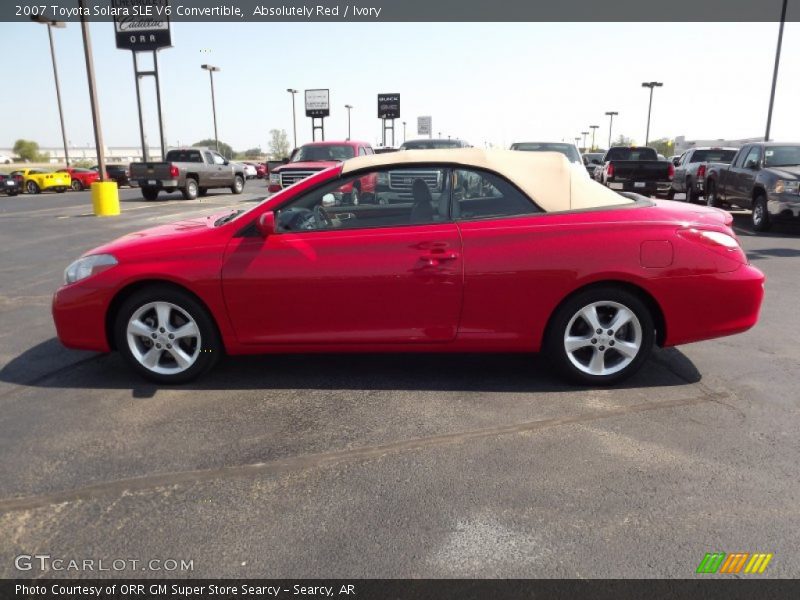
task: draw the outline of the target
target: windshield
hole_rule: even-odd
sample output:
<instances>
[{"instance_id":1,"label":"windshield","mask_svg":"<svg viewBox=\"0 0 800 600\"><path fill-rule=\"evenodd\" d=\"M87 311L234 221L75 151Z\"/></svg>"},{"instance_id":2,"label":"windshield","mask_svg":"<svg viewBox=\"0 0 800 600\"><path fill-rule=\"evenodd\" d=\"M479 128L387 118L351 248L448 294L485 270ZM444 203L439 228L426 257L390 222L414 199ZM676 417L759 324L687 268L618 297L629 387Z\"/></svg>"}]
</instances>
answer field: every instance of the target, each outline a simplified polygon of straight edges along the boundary
<instances>
[{"instance_id":1,"label":"windshield","mask_svg":"<svg viewBox=\"0 0 800 600\"><path fill-rule=\"evenodd\" d=\"M800 166L800 145L793 145L789 146L770 146L765 148L765 166L769 167L792 166Z\"/></svg>"},{"instance_id":2,"label":"windshield","mask_svg":"<svg viewBox=\"0 0 800 600\"><path fill-rule=\"evenodd\" d=\"M657 154L654 149L647 147L643 147L639 148L635 147L625 148L627 147L617 147L609 150L606 156L606 161L653 161L657 160Z\"/></svg>"},{"instance_id":3,"label":"windshield","mask_svg":"<svg viewBox=\"0 0 800 600\"><path fill-rule=\"evenodd\" d=\"M401 150L434 149L442 149L459 148L463 146L459 140L454 140L428 139L430 140L414 140L403 143L400 147Z\"/></svg>"},{"instance_id":4,"label":"windshield","mask_svg":"<svg viewBox=\"0 0 800 600\"><path fill-rule=\"evenodd\" d=\"M355 151L354 147L347 145L307 145L299 148L295 153L290 162L317 161L343 161L355 157Z\"/></svg>"},{"instance_id":5,"label":"windshield","mask_svg":"<svg viewBox=\"0 0 800 600\"><path fill-rule=\"evenodd\" d=\"M713 162L730 163L733 159L736 153L736 150L715 150L696 150L693 154L690 162Z\"/></svg>"},{"instance_id":6,"label":"windshield","mask_svg":"<svg viewBox=\"0 0 800 600\"><path fill-rule=\"evenodd\" d=\"M582 162L580 155L577 149L574 145L566 143L516 143L511 146L511 150L542 152L557 152L564 155L572 162Z\"/></svg>"}]
</instances>

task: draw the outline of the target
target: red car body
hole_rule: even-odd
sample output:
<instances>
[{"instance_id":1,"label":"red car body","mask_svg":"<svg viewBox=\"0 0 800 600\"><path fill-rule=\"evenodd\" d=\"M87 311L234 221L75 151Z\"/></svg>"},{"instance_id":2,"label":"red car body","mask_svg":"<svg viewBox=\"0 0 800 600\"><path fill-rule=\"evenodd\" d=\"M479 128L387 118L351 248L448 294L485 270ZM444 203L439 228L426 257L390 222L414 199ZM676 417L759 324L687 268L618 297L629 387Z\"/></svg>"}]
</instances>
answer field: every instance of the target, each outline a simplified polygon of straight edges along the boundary
<instances>
[{"instance_id":1,"label":"red car body","mask_svg":"<svg viewBox=\"0 0 800 600\"><path fill-rule=\"evenodd\" d=\"M99 172L89 169L78 169L69 167L60 170L69 174L71 178L73 190L78 191L89 188L91 184L99 180Z\"/></svg>"},{"instance_id":2,"label":"red car body","mask_svg":"<svg viewBox=\"0 0 800 600\"><path fill-rule=\"evenodd\" d=\"M329 160L296 161L292 158L289 162L270 171L270 174L278 177L270 177L268 192L275 193L301 179L292 177L285 183L283 174L289 175L295 173L302 174L303 178L310 176L317 172L336 166L339 161ZM298 150L306 148L323 148L327 146L346 146L352 148L353 157L370 155L375 153L368 143L350 140L344 141L330 141L314 142L301 146ZM377 179L373 176L368 176L359 180L358 186L361 194L374 194L377 186ZM351 193L353 188L349 186L341 190L346 193ZM293 157L298 154L295 150Z\"/></svg>"},{"instance_id":3,"label":"red car body","mask_svg":"<svg viewBox=\"0 0 800 600\"><path fill-rule=\"evenodd\" d=\"M188 220L131 234L94 250L89 254L113 254L119 264L80 281L60 287L53 298L53 314L59 338L68 347L106 352L113 349L112 323L122 301L145 283L165 282L191 293L211 314L227 354L404 351L449 352L528 352L541 350L552 315L566 298L595 284L612 283L640 293L652 310L660 346L669 346L742 332L756 324L763 295L764 274L749 264L742 250L719 247L698 235L698 231L718 231L734 238L730 215L720 210L658 200L623 209L605 208L530 215L494 220L460 221L370 229L280 233L267 237L243 234L262 217L304 192L341 177L342 165L318 173L277 194L230 222L214 227L215 217Z\"/></svg>"}]
</instances>

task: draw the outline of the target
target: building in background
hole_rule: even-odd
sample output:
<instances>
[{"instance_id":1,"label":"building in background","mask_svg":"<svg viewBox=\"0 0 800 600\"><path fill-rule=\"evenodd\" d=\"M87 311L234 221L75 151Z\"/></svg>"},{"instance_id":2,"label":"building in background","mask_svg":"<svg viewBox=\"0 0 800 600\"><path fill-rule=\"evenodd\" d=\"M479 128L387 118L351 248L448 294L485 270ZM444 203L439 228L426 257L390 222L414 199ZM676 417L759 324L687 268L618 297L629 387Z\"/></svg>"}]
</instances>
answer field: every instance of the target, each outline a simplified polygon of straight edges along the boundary
<instances>
[{"instance_id":1,"label":"building in background","mask_svg":"<svg viewBox=\"0 0 800 600\"><path fill-rule=\"evenodd\" d=\"M730 140L722 139L688 140L683 136L677 136L674 142L674 154L679 155L692 147L720 147L739 148L745 144L763 141L763 136L749 138Z\"/></svg>"},{"instance_id":2,"label":"building in background","mask_svg":"<svg viewBox=\"0 0 800 600\"><path fill-rule=\"evenodd\" d=\"M105 158L107 163L128 163L142 160L142 147L105 147ZM98 158L94 146L69 146L70 161L89 161L94 164ZM65 165L64 147L39 147L39 153L47 158L46 162L55 165ZM160 157L161 153L160 147L150 147L148 151L151 157ZM0 155L13 157L14 153L12 148L0 148Z\"/></svg>"}]
</instances>

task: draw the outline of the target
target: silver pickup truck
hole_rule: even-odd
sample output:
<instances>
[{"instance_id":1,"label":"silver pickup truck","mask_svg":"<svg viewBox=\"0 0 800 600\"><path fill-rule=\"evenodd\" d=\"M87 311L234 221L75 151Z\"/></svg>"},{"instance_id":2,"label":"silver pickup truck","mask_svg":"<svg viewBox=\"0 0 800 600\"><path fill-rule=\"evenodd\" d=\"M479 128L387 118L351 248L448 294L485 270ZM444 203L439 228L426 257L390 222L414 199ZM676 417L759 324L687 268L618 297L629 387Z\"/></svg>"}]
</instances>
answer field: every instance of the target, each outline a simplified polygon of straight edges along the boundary
<instances>
[{"instance_id":1,"label":"silver pickup truck","mask_svg":"<svg viewBox=\"0 0 800 600\"><path fill-rule=\"evenodd\" d=\"M180 190L186 200L206 195L209 189L220 188L229 188L235 195L243 192L245 177L242 165L232 163L216 152L207 148L193 147L168 150L164 162L139 162L130 164L130 179L137 182L146 200L155 200L160 191L172 192Z\"/></svg>"}]
</instances>

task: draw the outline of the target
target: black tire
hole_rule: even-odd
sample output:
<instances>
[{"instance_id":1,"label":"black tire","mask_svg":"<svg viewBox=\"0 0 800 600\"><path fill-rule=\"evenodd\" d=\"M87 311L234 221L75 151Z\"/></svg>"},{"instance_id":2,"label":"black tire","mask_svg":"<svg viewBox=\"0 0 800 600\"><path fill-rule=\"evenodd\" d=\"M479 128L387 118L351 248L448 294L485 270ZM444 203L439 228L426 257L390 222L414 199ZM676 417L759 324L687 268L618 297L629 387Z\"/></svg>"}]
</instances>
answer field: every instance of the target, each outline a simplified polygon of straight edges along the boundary
<instances>
[{"instance_id":1,"label":"black tire","mask_svg":"<svg viewBox=\"0 0 800 600\"><path fill-rule=\"evenodd\" d=\"M753 229L758 232L765 232L769 230L772 224L768 210L767 205L766 197L763 193L759 193L754 200L751 219Z\"/></svg>"},{"instance_id":2,"label":"black tire","mask_svg":"<svg viewBox=\"0 0 800 600\"><path fill-rule=\"evenodd\" d=\"M198 183L196 179L192 178L187 178L182 192L184 199L188 200L192 200L197 198L199 190Z\"/></svg>"},{"instance_id":3,"label":"black tire","mask_svg":"<svg viewBox=\"0 0 800 600\"><path fill-rule=\"evenodd\" d=\"M141 189L143 198L148 201L152 201L156 200L159 194L159 190L157 188L143 187Z\"/></svg>"},{"instance_id":4,"label":"black tire","mask_svg":"<svg viewBox=\"0 0 800 600\"><path fill-rule=\"evenodd\" d=\"M81 182L77 179L73 179L70 186L72 190L78 192L83 190L83 186Z\"/></svg>"},{"instance_id":5,"label":"black tire","mask_svg":"<svg viewBox=\"0 0 800 600\"><path fill-rule=\"evenodd\" d=\"M360 189L358 186L354 185L349 195L348 202L351 206L357 206L361 201L360 193Z\"/></svg>"},{"instance_id":6,"label":"black tire","mask_svg":"<svg viewBox=\"0 0 800 600\"><path fill-rule=\"evenodd\" d=\"M19 192L15 191L10 191L9 193L8 191L8 196L17 196Z\"/></svg>"},{"instance_id":7,"label":"black tire","mask_svg":"<svg viewBox=\"0 0 800 600\"><path fill-rule=\"evenodd\" d=\"M65 187L57 187L59 188L55 188L56 193L62 194L60 193L65 193L67 188Z\"/></svg>"},{"instance_id":8,"label":"black tire","mask_svg":"<svg viewBox=\"0 0 800 600\"><path fill-rule=\"evenodd\" d=\"M547 357L564 376L571 381L583 385L612 385L629 377L639 370L651 352L655 339L655 329L653 317L645 303L635 294L623 288L611 285L604 285L590 288L576 294L570 298L559 307L551 318L548 327L544 347ZM640 329L640 343L635 355L626 366L612 373L595 375L580 369L572 362L565 347L565 340L568 326L580 310L593 304L602 302L612 303L623 306L633 313L638 321ZM612 363L610 369L616 368L612 361L619 358L624 363L624 356L612 347L627 338L629 332L635 335L635 325L632 321L622 332L615 332L610 336L605 332L590 339L595 346L584 346L591 352L603 352L603 365L606 356L610 356ZM601 325L607 326L610 322L602 320ZM570 333L579 323L574 321ZM589 331L583 335L595 335ZM604 339L608 346L603 347Z\"/></svg>"},{"instance_id":9,"label":"black tire","mask_svg":"<svg viewBox=\"0 0 800 600\"><path fill-rule=\"evenodd\" d=\"M685 186L686 191L685 194L686 202L691 203L695 203L697 200L697 196L692 183L690 179L686 179Z\"/></svg>"},{"instance_id":10,"label":"black tire","mask_svg":"<svg viewBox=\"0 0 800 600\"><path fill-rule=\"evenodd\" d=\"M675 193L676 193L672 186L670 186L670 187L666 194L666 198L670 200L674 200Z\"/></svg>"},{"instance_id":11,"label":"black tire","mask_svg":"<svg viewBox=\"0 0 800 600\"><path fill-rule=\"evenodd\" d=\"M244 187L244 181L241 175L236 174L234 178L234 182L230 189L233 194L242 194Z\"/></svg>"},{"instance_id":12,"label":"black tire","mask_svg":"<svg viewBox=\"0 0 800 600\"><path fill-rule=\"evenodd\" d=\"M206 188L200 187L198 191L199 196L203 197L208 195L208 188Z\"/></svg>"},{"instance_id":13,"label":"black tire","mask_svg":"<svg viewBox=\"0 0 800 600\"><path fill-rule=\"evenodd\" d=\"M193 380L214 366L222 354L222 346L216 326L206 309L191 295L177 288L161 285L153 285L136 292L123 303L115 316L113 333L116 347L129 365L144 378L162 384L178 384ZM200 334L200 347L193 364L181 372L173 374L157 373L144 366L135 357L130 347L127 334L128 322L137 310L152 302L164 302L172 304L190 316L195 322ZM165 348L161 354L168 352Z\"/></svg>"},{"instance_id":14,"label":"black tire","mask_svg":"<svg viewBox=\"0 0 800 600\"><path fill-rule=\"evenodd\" d=\"M716 183L712 180L708 180L706 186L705 193L706 205L710 207L714 207L718 208L721 207L721 203L719 202L716 190Z\"/></svg>"},{"instance_id":15,"label":"black tire","mask_svg":"<svg viewBox=\"0 0 800 600\"><path fill-rule=\"evenodd\" d=\"M37 183L33 181L28 181L25 185L26 191L27 193L32 194L37 194L41 193L41 190Z\"/></svg>"}]
</instances>

